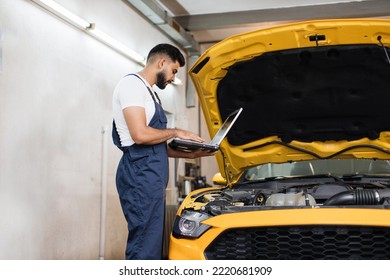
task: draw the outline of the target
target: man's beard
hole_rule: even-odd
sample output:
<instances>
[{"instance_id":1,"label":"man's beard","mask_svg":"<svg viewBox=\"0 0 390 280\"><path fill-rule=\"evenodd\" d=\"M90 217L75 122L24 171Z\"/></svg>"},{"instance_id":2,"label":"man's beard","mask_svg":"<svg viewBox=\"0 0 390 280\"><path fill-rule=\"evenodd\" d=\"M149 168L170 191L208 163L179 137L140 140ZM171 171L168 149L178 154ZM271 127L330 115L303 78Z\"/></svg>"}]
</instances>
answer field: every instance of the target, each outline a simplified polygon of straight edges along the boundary
<instances>
[{"instance_id":1,"label":"man's beard","mask_svg":"<svg viewBox=\"0 0 390 280\"><path fill-rule=\"evenodd\" d=\"M157 77L156 86L161 89L165 89L166 85L167 85L165 77L164 72L159 72L157 75Z\"/></svg>"}]
</instances>

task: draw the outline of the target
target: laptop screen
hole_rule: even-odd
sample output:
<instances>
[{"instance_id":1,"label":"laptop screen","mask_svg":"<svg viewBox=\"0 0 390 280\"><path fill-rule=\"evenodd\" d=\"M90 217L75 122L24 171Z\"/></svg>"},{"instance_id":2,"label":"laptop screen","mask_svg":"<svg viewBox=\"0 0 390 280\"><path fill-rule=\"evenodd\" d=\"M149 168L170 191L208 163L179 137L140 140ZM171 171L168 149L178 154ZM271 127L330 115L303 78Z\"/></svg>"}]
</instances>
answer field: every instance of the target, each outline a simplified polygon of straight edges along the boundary
<instances>
[{"instance_id":1,"label":"laptop screen","mask_svg":"<svg viewBox=\"0 0 390 280\"><path fill-rule=\"evenodd\" d=\"M215 145L220 145L222 141L240 114L243 109L244 108L240 108L230 114L226 119L217 133L213 138L210 144Z\"/></svg>"}]
</instances>

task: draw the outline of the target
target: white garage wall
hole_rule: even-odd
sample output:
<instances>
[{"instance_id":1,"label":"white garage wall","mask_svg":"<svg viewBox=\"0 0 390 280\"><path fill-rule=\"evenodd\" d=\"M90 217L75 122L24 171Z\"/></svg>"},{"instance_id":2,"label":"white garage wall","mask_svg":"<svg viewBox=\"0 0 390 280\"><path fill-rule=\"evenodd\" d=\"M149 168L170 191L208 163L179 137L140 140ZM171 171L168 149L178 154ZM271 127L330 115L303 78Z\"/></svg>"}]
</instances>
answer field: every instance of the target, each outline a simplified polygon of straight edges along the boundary
<instances>
[{"instance_id":1,"label":"white garage wall","mask_svg":"<svg viewBox=\"0 0 390 280\"><path fill-rule=\"evenodd\" d=\"M28 0L0 0L0 49L2 53L0 74L0 259L99 259L99 235L101 204L102 149L103 141L102 127L109 125L107 199L107 217L104 259L123 259L127 234L126 225L120 208L115 185L115 170L121 154L111 142L111 100L113 89L119 78L129 72L138 71L140 67L83 32L75 28ZM146 57L151 47L162 42L172 43L155 28L147 23L121 0L56 0L61 5L90 22L96 22L97 27ZM162 99L170 104L171 111L180 108L180 116L175 115L175 125L198 132L197 123L188 123L184 120L198 119L198 108L185 109L185 85L170 88ZM173 200L175 195L172 177L169 188ZM186 70L182 69L178 77L186 81Z\"/></svg>"}]
</instances>

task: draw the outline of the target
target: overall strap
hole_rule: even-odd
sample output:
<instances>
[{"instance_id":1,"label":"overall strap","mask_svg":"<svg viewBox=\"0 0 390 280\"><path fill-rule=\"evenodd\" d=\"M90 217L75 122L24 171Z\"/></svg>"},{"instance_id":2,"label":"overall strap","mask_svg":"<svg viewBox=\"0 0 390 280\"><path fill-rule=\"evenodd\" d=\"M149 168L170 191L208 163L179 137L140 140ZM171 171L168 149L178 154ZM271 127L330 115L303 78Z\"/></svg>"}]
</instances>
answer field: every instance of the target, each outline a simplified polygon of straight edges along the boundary
<instances>
[{"instance_id":1,"label":"overall strap","mask_svg":"<svg viewBox=\"0 0 390 280\"><path fill-rule=\"evenodd\" d=\"M116 126L115 120L113 120L112 127L112 138L115 145L123 152L125 152L126 148L122 147L121 144L120 139Z\"/></svg>"}]
</instances>

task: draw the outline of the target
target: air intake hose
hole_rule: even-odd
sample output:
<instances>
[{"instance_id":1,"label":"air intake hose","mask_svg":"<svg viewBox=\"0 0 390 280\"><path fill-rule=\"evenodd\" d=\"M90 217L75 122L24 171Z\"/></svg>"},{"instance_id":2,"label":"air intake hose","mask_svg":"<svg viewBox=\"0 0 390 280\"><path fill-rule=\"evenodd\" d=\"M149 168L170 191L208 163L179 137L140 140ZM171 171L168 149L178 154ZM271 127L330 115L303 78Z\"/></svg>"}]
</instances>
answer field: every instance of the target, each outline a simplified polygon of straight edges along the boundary
<instances>
[{"instance_id":1,"label":"air intake hose","mask_svg":"<svg viewBox=\"0 0 390 280\"><path fill-rule=\"evenodd\" d=\"M390 189L385 189L373 190L369 189L367 190L361 189L363 190L357 189L359 190L342 192L335 195L328 199L324 204L325 206L340 205L377 205L382 204L385 198L390 198Z\"/></svg>"}]
</instances>

